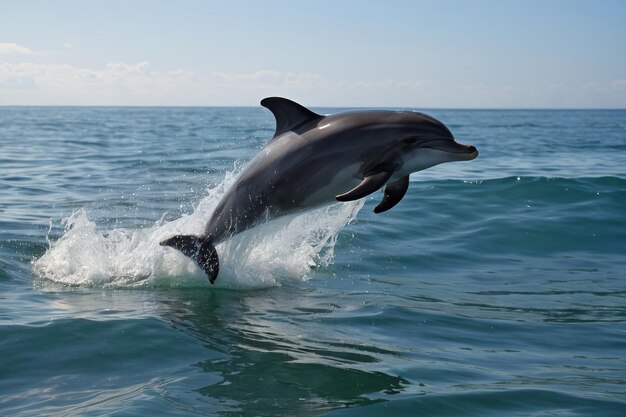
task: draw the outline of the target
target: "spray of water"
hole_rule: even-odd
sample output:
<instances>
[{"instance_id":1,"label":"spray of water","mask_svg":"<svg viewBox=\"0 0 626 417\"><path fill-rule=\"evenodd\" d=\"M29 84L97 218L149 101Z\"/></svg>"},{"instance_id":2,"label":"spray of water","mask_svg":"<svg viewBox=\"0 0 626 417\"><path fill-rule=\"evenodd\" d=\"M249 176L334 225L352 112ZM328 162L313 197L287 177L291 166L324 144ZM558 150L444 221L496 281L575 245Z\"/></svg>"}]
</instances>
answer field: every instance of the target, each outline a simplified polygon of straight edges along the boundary
<instances>
[{"instance_id":1,"label":"spray of water","mask_svg":"<svg viewBox=\"0 0 626 417\"><path fill-rule=\"evenodd\" d=\"M52 283L74 286L83 286L117 288L152 287L196 287L209 286L206 276L191 260L175 250L159 246L160 241L177 234L199 234L225 191L234 181L236 173L229 173L221 184L211 189L192 213L170 222L158 222L150 228L101 230L88 217L88 213L82 208L63 220L64 232L58 241L51 243L47 252L33 263L33 270L43 284ZM342 228L352 220L363 206L363 201L332 205L300 214L280 218L260 225L235 236L218 245L217 250L220 257L221 272L215 286L233 288L260 288L280 285L288 281L309 279L312 268L327 266L332 260L337 237Z\"/></svg>"}]
</instances>

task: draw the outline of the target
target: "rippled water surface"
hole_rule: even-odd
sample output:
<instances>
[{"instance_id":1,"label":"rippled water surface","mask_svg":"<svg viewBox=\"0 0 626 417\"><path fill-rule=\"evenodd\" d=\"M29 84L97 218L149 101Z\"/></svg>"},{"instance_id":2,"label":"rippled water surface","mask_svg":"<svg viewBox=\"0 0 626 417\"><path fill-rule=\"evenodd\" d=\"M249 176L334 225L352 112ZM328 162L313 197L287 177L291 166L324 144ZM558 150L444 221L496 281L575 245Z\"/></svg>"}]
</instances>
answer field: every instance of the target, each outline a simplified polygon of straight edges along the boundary
<instances>
[{"instance_id":1,"label":"rippled water surface","mask_svg":"<svg viewBox=\"0 0 626 417\"><path fill-rule=\"evenodd\" d=\"M157 244L174 233L197 233L242 167L274 133L272 114L261 108L60 108L0 107L0 415L125 416L164 415L257 416L624 416L626 403L626 111L537 111L439 110L427 111L447 124L460 142L477 145L481 155L475 161L443 165L412 175L408 194L398 206L378 216L371 212L381 194L357 203L335 205L262 225L217 246L224 267L215 287L209 285L202 273L184 257ZM316 109L327 114L340 109Z\"/></svg>"}]
</instances>

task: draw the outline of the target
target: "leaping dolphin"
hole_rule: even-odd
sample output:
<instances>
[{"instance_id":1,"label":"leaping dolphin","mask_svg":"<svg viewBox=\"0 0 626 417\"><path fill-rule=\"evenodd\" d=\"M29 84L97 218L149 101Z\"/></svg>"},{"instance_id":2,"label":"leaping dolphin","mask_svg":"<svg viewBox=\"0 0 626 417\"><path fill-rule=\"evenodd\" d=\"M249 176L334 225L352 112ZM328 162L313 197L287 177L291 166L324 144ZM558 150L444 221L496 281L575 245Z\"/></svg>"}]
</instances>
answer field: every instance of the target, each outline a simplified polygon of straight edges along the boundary
<instances>
[{"instance_id":1,"label":"leaping dolphin","mask_svg":"<svg viewBox=\"0 0 626 417\"><path fill-rule=\"evenodd\" d=\"M260 104L272 112L276 120L276 129L273 137L247 165L219 203L208 222L202 235L178 235L162 241L159 245L173 247L192 259L205 271L210 282L214 284L219 272L219 258L214 246L232 236L267 220L333 203L357 200L375 192L385 186L383 199L374 210L377 214L386 211L400 202L409 187L409 174L446 162L472 160L478 156L477 148L458 143L445 125L431 116L419 112L379 110L345 112L326 116L318 114L286 98L270 97L262 100Z\"/></svg>"}]
</instances>

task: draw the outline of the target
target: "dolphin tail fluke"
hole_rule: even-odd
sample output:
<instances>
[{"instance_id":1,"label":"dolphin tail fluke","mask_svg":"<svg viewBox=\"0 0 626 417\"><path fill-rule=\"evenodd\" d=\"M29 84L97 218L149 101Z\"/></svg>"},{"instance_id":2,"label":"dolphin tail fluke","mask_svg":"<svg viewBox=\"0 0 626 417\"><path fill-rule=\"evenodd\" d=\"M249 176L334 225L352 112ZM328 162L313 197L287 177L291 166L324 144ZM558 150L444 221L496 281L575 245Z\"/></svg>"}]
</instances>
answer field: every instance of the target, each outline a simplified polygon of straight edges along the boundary
<instances>
[{"instance_id":1,"label":"dolphin tail fluke","mask_svg":"<svg viewBox=\"0 0 626 417\"><path fill-rule=\"evenodd\" d=\"M211 240L206 238L190 235L178 235L160 242L160 246L169 246L178 250L188 257L195 261L198 266L205 271L211 284L213 284L217 278L219 271L219 260L217 252Z\"/></svg>"}]
</instances>

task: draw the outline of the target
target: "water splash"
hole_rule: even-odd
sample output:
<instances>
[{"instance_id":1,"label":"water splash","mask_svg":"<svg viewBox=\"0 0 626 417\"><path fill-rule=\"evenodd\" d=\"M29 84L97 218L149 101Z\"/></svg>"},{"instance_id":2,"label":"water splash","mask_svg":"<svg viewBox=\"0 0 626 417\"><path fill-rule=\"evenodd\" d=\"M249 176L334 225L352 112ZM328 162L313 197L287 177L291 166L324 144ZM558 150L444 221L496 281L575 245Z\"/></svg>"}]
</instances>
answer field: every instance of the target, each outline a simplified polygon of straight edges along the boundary
<instances>
[{"instance_id":1,"label":"water splash","mask_svg":"<svg viewBox=\"0 0 626 417\"><path fill-rule=\"evenodd\" d=\"M208 190L208 196L203 199L192 213L170 222L158 221L150 228L100 230L83 208L63 220L64 232L58 241L54 242L43 256L33 262L33 270L42 285L53 283L72 286L119 288L154 287L202 287L210 285L204 273L188 258L177 251L159 246L160 241L177 234L199 234L224 193L235 180L236 173L228 173L222 183ZM216 286L231 288L259 288L276 286L289 281L309 279L311 268L327 266L332 260L337 237L342 228L353 220L363 205L363 201L332 205L300 214L288 216L259 225L217 245L221 268Z\"/></svg>"}]
</instances>

